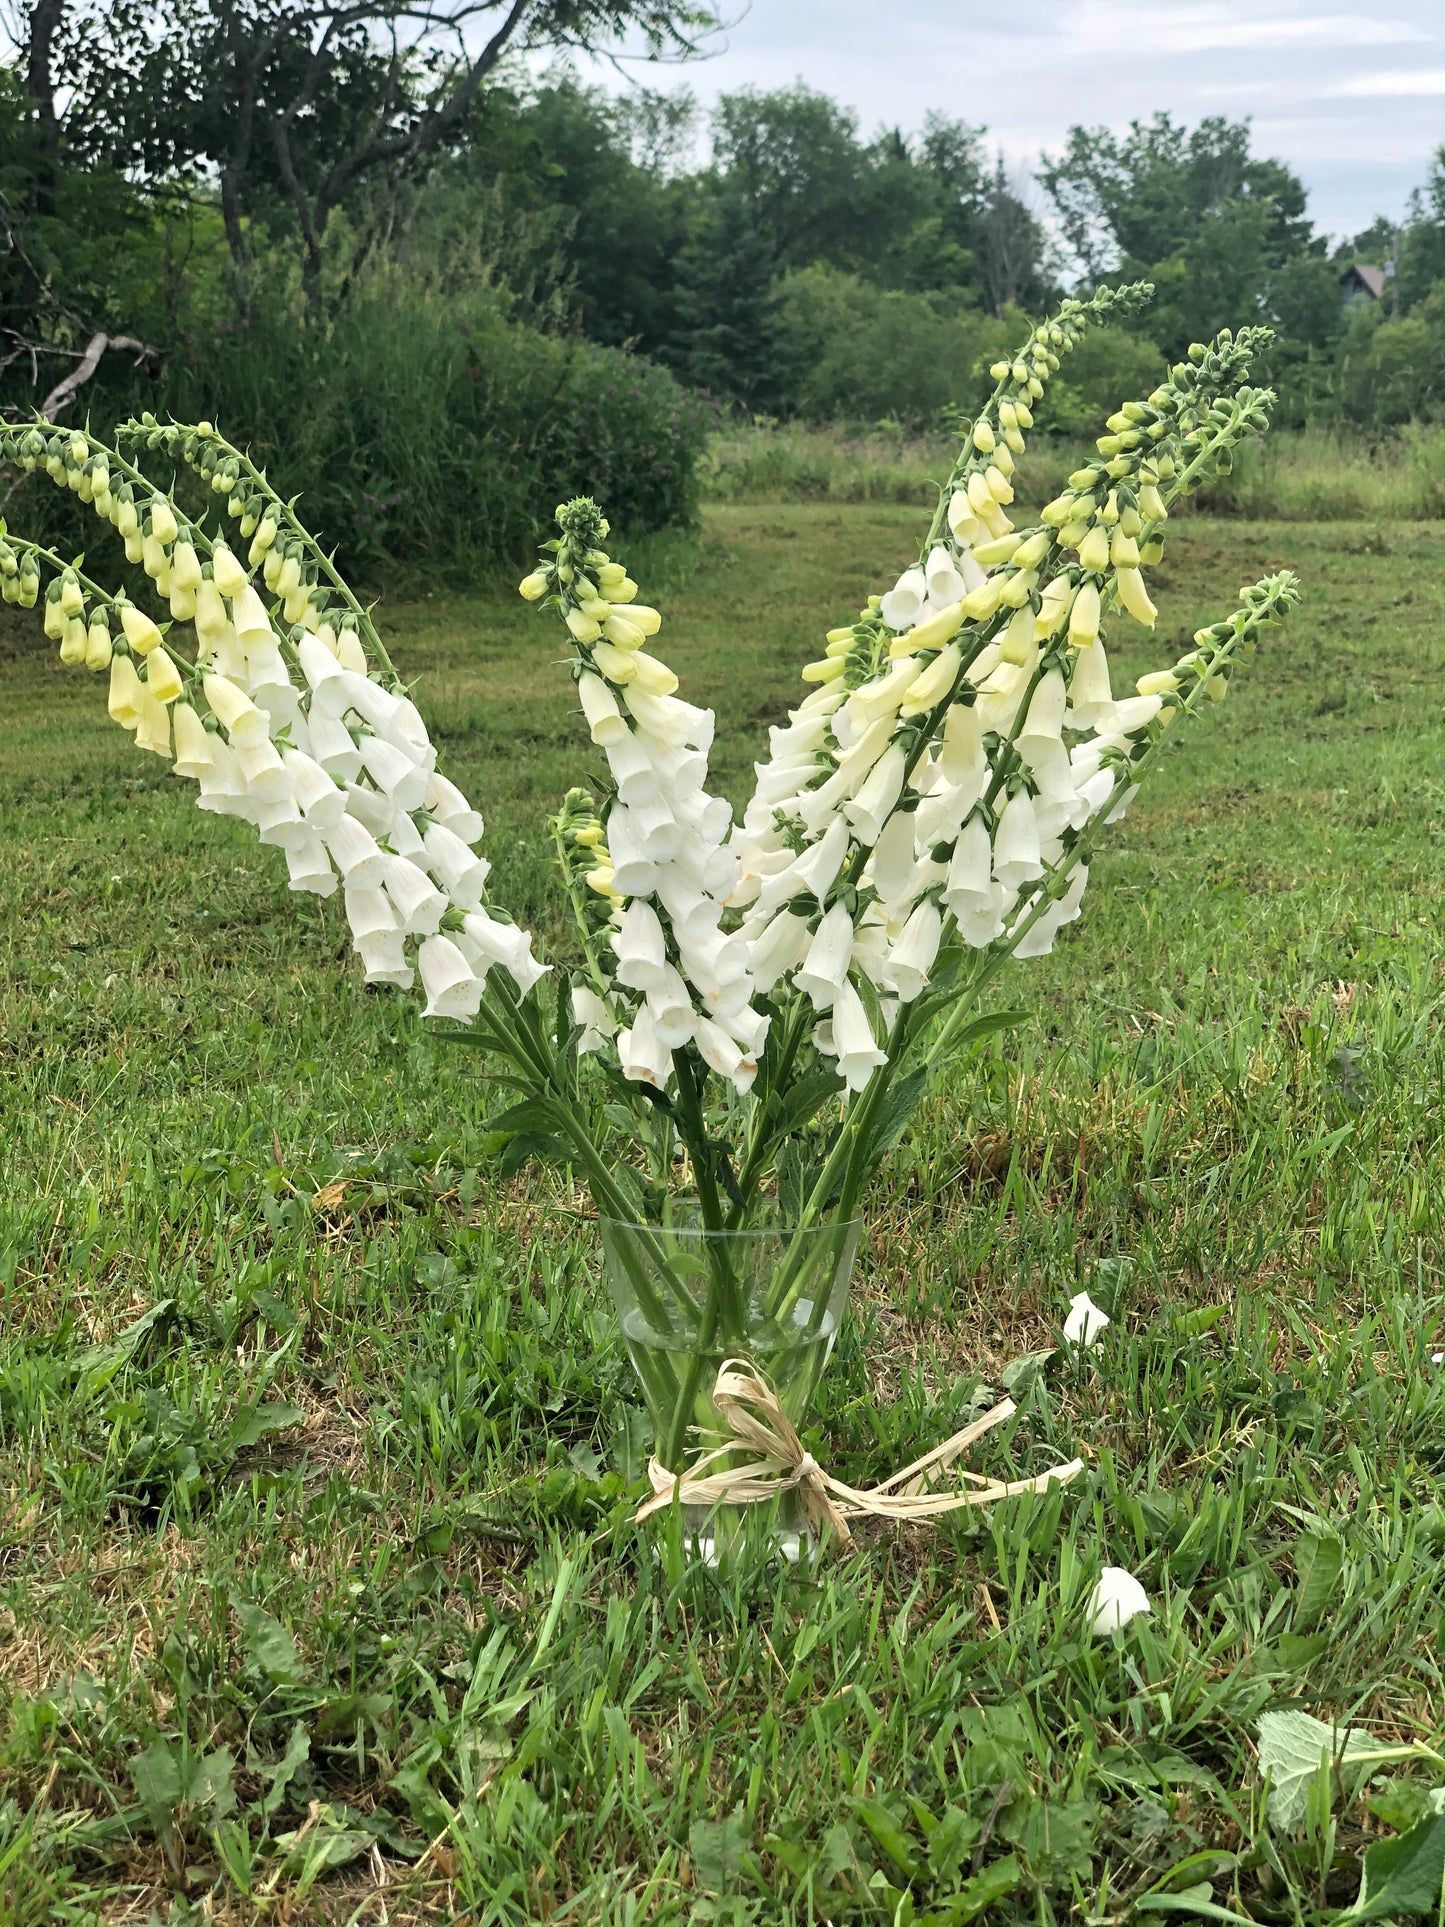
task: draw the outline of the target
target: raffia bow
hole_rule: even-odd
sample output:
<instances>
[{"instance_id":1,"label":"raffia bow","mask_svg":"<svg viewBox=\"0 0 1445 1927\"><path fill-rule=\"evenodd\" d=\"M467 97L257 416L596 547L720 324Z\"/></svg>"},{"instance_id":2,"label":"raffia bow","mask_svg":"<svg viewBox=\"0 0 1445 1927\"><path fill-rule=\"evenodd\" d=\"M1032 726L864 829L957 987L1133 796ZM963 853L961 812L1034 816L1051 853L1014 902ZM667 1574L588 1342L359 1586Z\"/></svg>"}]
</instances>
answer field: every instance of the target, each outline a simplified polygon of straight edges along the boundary
<instances>
[{"instance_id":1,"label":"raffia bow","mask_svg":"<svg viewBox=\"0 0 1445 1927\"><path fill-rule=\"evenodd\" d=\"M927 1474L944 1470L977 1439L1013 1415L1017 1407L1008 1398L881 1484L861 1491L833 1477L806 1451L777 1396L756 1367L747 1360L729 1359L721 1364L711 1398L726 1428L709 1434L720 1442L678 1475L653 1458L648 1467L653 1494L633 1516L637 1523L674 1502L704 1507L766 1503L789 1491L798 1491L813 1529L830 1528L843 1543L851 1540L848 1519L871 1516L906 1522L934 1518L950 1511L1047 1489L1050 1483L1068 1483L1084 1468L1077 1458L1030 1479L1003 1482L961 1469L957 1475L973 1489L948 1493L929 1493L925 1484ZM745 1449L757 1454L754 1460L709 1473L707 1468Z\"/></svg>"}]
</instances>

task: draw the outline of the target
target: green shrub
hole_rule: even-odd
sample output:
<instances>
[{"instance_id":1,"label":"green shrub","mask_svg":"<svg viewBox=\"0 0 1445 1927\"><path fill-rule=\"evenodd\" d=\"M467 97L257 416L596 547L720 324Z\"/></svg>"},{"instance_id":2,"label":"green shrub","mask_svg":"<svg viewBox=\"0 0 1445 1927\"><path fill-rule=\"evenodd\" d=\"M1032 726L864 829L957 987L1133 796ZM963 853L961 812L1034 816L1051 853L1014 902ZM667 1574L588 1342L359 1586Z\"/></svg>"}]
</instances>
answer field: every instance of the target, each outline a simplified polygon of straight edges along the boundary
<instances>
[{"instance_id":1,"label":"green shrub","mask_svg":"<svg viewBox=\"0 0 1445 1927\"><path fill-rule=\"evenodd\" d=\"M664 370L624 351L542 331L511 318L496 290L434 290L394 267L375 272L329 327L310 326L296 301L271 295L257 302L250 324L224 323L184 340L158 382L110 370L89 411L98 434L139 406L182 419L213 418L287 490L302 494L302 514L357 569L375 579L406 581L426 573L462 580L527 557L559 500L595 490L617 526L636 533L694 521L698 502L696 464L713 417ZM95 541L93 519L70 530L65 499L28 485L50 531L81 543Z\"/></svg>"}]
</instances>

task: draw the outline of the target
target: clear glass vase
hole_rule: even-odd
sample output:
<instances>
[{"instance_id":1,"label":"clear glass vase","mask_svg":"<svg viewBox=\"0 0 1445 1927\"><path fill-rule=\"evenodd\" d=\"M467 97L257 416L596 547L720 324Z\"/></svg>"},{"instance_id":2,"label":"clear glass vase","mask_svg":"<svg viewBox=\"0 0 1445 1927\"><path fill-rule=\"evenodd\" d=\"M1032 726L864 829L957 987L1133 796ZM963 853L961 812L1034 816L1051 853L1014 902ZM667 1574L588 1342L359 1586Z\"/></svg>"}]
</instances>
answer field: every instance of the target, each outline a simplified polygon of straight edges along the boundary
<instances>
[{"instance_id":1,"label":"clear glass vase","mask_svg":"<svg viewBox=\"0 0 1445 1927\"><path fill-rule=\"evenodd\" d=\"M801 1228L769 1224L737 1230L708 1231L695 1207L681 1207L665 1225L637 1224L602 1218L601 1230L606 1269L625 1343L653 1422L655 1455L672 1472L684 1471L699 1448L710 1449L721 1421L711 1397L720 1366L727 1359L747 1359L762 1373L796 1428L804 1424L841 1323L861 1233L860 1219ZM684 1531L691 1545L713 1563L744 1540L763 1536L786 1556L796 1557L807 1527L794 1493L785 1493L771 1506L684 1507ZM717 1471L755 1456L744 1452L709 1469Z\"/></svg>"}]
</instances>

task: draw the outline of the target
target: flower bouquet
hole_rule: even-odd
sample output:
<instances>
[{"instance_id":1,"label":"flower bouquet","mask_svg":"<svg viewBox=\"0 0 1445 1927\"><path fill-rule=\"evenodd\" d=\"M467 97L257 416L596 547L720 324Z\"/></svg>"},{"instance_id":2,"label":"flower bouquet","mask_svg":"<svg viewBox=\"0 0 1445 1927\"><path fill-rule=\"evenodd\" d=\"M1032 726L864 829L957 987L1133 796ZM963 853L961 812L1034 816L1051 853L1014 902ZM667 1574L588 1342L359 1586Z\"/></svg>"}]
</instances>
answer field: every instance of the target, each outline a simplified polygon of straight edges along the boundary
<instances>
[{"instance_id":1,"label":"flower bouquet","mask_svg":"<svg viewBox=\"0 0 1445 1927\"><path fill-rule=\"evenodd\" d=\"M1270 395L1247 380L1267 330L1248 328L1194 348L1153 393L1112 415L1093 455L1031 527L1014 527L1012 475L1045 385L1086 328L1148 298L1139 285L1066 303L991 371L995 386L945 484L914 567L828 635L795 709L773 730L742 817L707 787L714 714L687 702L655 643L662 622L610 548L607 519L587 497L565 504L521 595L557 617L598 774L565 798L550 827L576 938L549 963L489 893L482 817L447 776L373 622L320 543L251 461L209 424L126 423L113 446L45 423L0 429L7 458L67 486L111 523L151 587L138 601L18 534L0 539L0 588L7 600L43 609L63 661L108 673L110 715L197 787L199 807L248 820L286 862L292 889L341 897L367 982L413 987L509 1096L491 1127L506 1136L508 1169L531 1157L569 1167L592 1193L621 1330L654 1424L653 1504L743 1508L766 1499L842 1531L860 1509L908 1517L1021 1489L978 1478L942 1498L923 1489L1005 1406L869 1495L829 1480L797 1440L845 1310L868 1178L905 1129L931 1078L1001 1021L980 1003L1009 958L1042 956L1081 909L1096 843L1123 815L1180 722L1225 697L1237 666L1299 596L1289 573L1259 582L1176 661L1116 693L1102 631L1113 610L1153 626L1146 573L1162 556L1169 511L1265 424ZM192 472L224 509L209 527L201 488L159 488L144 473L147 455Z\"/></svg>"}]
</instances>

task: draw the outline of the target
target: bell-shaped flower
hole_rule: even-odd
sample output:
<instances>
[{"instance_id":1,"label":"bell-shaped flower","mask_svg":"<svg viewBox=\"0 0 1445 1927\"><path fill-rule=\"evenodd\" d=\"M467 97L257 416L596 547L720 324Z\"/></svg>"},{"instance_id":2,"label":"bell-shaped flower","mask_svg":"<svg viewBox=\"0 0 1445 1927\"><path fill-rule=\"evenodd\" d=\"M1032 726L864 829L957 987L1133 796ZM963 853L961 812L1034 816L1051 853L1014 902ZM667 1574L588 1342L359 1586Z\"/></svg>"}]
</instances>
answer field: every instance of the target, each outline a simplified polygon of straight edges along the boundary
<instances>
[{"instance_id":1,"label":"bell-shaped flower","mask_svg":"<svg viewBox=\"0 0 1445 1927\"><path fill-rule=\"evenodd\" d=\"M876 1069L887 1061L887 1054L878 1048L865 1007L852 983L845 980L834 1001L831 1012L831 1033L838 1060L837 1068L851 1092L858 1092L866 1086Z\"/></svg>"},{"instance_id":2,"label":"bell-shaped flower","mask_svg":"<svg viewBox=\"0 0 1445 1927\"><path fill-rule=\"evenodd\" d=\"M1106 726L1111 733L1131 736L1145 729L1160 713L1162 702L1158 694L1130 696L1115 703L1106 721Z\"/></svg>"},{"instance_id":3,"label":"bell-shaped flower","mask_svg":"<svg viewBox=\"0 0 1445 1927\"><path fill-rule=\"evenodd\" d=\"M686 746L704 752L711 746L714 730L713 711L698 708L675 697L654 695L632 685L623 691L625 707L641 727L674 747Z\"/></svg>"},{"instance_id":4,"label":"bell-shaped flower","mask_svg":"<svg viewBox=\"0 0 1445 1927\"><path fill-rule=\"evenodd\" d=\"M108 710L111 718L127 729L135 729L139 723L142 686L130 655L114 655L110 667Z\"/></svg>"},{"instance_id":5,"label":"bell-shaped flower","mask_svg":"<svg viewBox=\"0 0 1445 1927\"><path fill-rule=\"evenodd\" d=\"M258 742L235 747L238 768L249 792L260 802L273 802L293 796L293 781L279 754L268 738Z\"/></svg>"},{"instance_id":6,"label":"bell-shaped flower","mask_svg":"<svg viewBox=\"0 0 1445 1927\"><path fill-rule=\"evenodd\" d=\"M901 1002L908 1003L917 998L925 987L939 948L941 937L941 918L937 906L928 898L917 905L883 963L882 972L884 982L895 991Z\"/></svg>"},{"instance_id":7,"label":"bell-shaped flower","mask_svg":"<svg viewBox=\"0 0 1445 1927\"><path fill-rule=\"evenodd\" d=\"M658 864L648 853L643 837L630 810L617 802L609 813L607 820L607 838L613 861L615 889L622 895L630 897L651 894L658 885Z\"/></svg>"},{"instance_id":8,"label":"bell-shaped flower","mask_svg":"<svg viewBox=\"0 0 1445 1927\"><path fill-rule=\"evenodd\" d=\"M1022 884L1037 878L1043 874L1039 851L1039 838L1033 800L1027 789L1019 788L1008 801L999 819L994 842L993 870L995 878L1007 888L1016 889Z\"/></svg>"},{"instance_id":9,"label":"bell-shaped flower","mask_svg":"<svg viewBox=\"0 0 1445 1927\"><path fill-rule=\"evenodd\" d=\"M203 677L202 686L207 704L225 729L233 746L238 749L269 740L269 731L266 716L237 685L224 676L211 674Z\"/></svg>"},{"instance_id":10,"label":"bell-shaped flower","mask_svg":"<svg viewBox=\"0 0 1445 1927\"><path fill-rule=\"evenodd\" d=\"M793 887L784 889L783 896L805 892L816 897L821 904L834 882L846 857L849 839L847 823L840 817L835 817L819 840L800 855L792 869Z\"/></svg>"},{"instance_id":11,"label":"bell-shaped flower","mask_svg":"<svg viewBox=\"0 0 1445 1927\"><path fill-rule=\"evenodd\" d=\"M142 684L137 701L139 714L135 739L138 747L167 758L172 754L169 710L166 705L153 696Z\"/></svg>"},{"instance_id":12,"label":"bell-shaped flower","mask_svg":"<svg viewBox=\"0 0 1445 1927\"><path fill-rule=\"evenodd\" d=\"M683 830L670 809L659 795L632 805L616 804L609 818L609 836L614 817L625 811L633 834L640 841L645 857L655 863L669 863L677 854L683 840Z\"/></svg>"},{"instance_id":13,"label":"bell-shaped flower","mask_svg":"<svg viewBox=\"0 0 1445 1927\"><path fill-rule=\"evenodd\" d=\"M577 1045L580 1054L590 1054L602 1050L616 1033L617 1023L606 1002L592 988L582 985L573 985L571 992L571 1010L573 1021L582 1028Z\"/></svg>"},{"instance_id":14,"label":"bell-shaped flower","mask_svg":"<svg viewBox=\"0 0 1445 1927\"><path fill-rule=\"evenodd\" d=\"M385 877L385 858L372 835L348 812L334 828L323 837L331 857L341 874L349 894L354 891L379 891Z\"/></svg>"},{"instance_id":15,"label":"bell-shaped flower","mask_svg":"<svg viewBox=\"0 0 1445 1927\"><path fill-rule=\"evenodd\" d=\"M744 1050L730 1034L713 1020L704 1018L697 1021L695 1039L699 1052L712 1070L731 1083L741 1092L747 1092L755 1078L757 1066L755 1057Z\"/></svg>"},{"instance_id":16,"label":"bell-shaped flower","mask_svg":"<svg viewBox=\"0 0 1445 1927\"><path fill-rule=\"evenodd\" d=\"M327 897L335 892L338 881L320 837L313 832L304 831L284 845L291 890Z\"/></svg>"},{"instance_id":17,"label":"bell-shaped flower","mask_svg":"<svg viewBox=\"0 0 1445 1927\"><path fill-rule=\"evenodd\" d=\"M484 991L484 981L475 974L457 946L446 936L434 935L426 938L418 948L417 967L427 1000L423 1015L468 1020L477 1014Z\"/></svg>"},{"instance_id":18,"label":"bell-shaped flower","mask_svg":"<svg viewBox=\"0 0 1445 1927\"><path fill-rule=\"evenodd\" d=\"M254 586L249 582L232 598L231 619L238 636L249 657L253 647L268 644L274 649L275 638L269 613Z\"/></svg>"},{"instance_id":19,"label":"bell-shaped flower","mask_svg":"<svg viewBox=\"0 0 1445 1927\"><path fill-rule=\"evenodd\" d=\"M620 1066L624 1076L631 1080L645 1083L659 1090L664 1089L672 1070L671 1053L655 1034L648 1006L644 1003L638 1010L630 1027L617 1031L616 1042Z\"/></svg>"},{"instance_id":20,"label":"bell-shaped flower","mask_svg":"<svg viewBox=\"0 0 1445 1927\"><path fill-rule=\"evenodd\" d=\"M611 691L601 677L589 670L583 670L578 682L578 693L593 743L604 747L621 741L631 734L628 723L623 716Z\"/></svg>"},{"instance_id":21,"label":"bell-shaped flower","mask_svg":"<svg viewBox=\"0 0 1445 1927\"><path fill-rule=\"evenodd\" d=\"M750 973L760 994L767 995L782 975L793 969L806 953L810 938L808 922L785 908L765 923L750 944L748 955Z\"/></svg>"},{"instance_id":22,"label":"bell-shaped flower","mask_svg":"<svg viewBox=\"0 0 1445 1927\"><path fill-rule=\"evenodd\" d=\"M490 865L485 859L476 857L470 848L441 824L433 822L423 833L427 867L454 904L465 911L479 908Z\"/></svg>"},{"instance_id":23,"label":"bell-shaped flower","mask_svg":"<svg viewBox=\"0 0 1445 1927\"><path fill-rule=\"evenodd\" d=\"M663 984L668 966L662 924L650 903L635 897L628 905L618 929L610 941L619 961L616 973L618 981L627 987L647 992Z\"/></svg>"},{"instance_id":24,"label":"bell-shaped flower","mask_svg":"<svg viewBox=\"0 0 1445 1927\"><path fill-rule=\"evenodd\" d=\"M445 776L434 770L428 776L424 802L434 818L465 843L472 846L484 833L483 815L471 807L463 793Z\"/></svg>"},{"instance_id":25,"label":"bell-shaped flower","mask_svg":"<svg viewBox=\"0 0 1445 1927\"><path fill-rule=\"evenodd\" d=\"M401 919L403 927L408 935L431 935L438 931L448 906L448 900L422 868L403 856L392 854L386 857L384 886Z\"/></svg>"},{"instance_id":26,"label":"bell-shaped flower","mask_svg":"<svg viewBox=\"0 0 1445 1927\"><path fill-rule=\"evenodd\" d=\"M925 567L927 598L932 609L940 610L962 600L970 590L948 549L942 545L937 545L930 551Z\"/></svg>"},{"instance_id":27,"label":"bell-shaped flower","mask_svg":"<svg viewBox=\"0 0 1445 1927\"><path fill-rule=\"evenodd\" d=\"M216 542L212 552L213 575L220 593L231 599L238 597L249 584L250 578L246 569L237 556L225 542Z\"/></svg>"},{"instance_id":28,"label":"bell-shaped flower","mask_svg":"<svg viewBox=\"0 0 1445 1927\"><path fill-rule=\"evenodd\" d=\"M955 686L962 664L962 657L958 645L950 642L943 647L931 663L927 665L910 685L898 712L903 719L924 713L943 701Z\"/></svg>"},{"instance_id":29,"label":"bell-shaped flower","mask_svg":"<svg viewBox=\"0 0 1445 1927\"><path fill-rule=\"evenodd\" d=\"M1152 1610L1148 1596L1140 1582L1124 1568L1104 1567L1085 1609L1090 1637L1100 1638L1119 1631L1137 1616L1151 1614Z\"/></svg>"},{"instance_id":30,"label":"bell-shaped flower","mask_svg":"<svg viewBox=\"0 0 1445 1927\"><path fill-rule=\"evenodd\" d=\"M182 694L184 685L176 665L163 646L158 646L146 659L145 687L154 698L163 703L170 703Z\"/></svg>"},{"instance_id":31,"label":"bell-shaped flower","mask_svg":"<svg viewBox=\"0 0 1445 1927\"><path fill-rule=\"evenodd\" d=\"M679 1049L691 1040L698 1020L686 984L674 966L665 963L658 979L646 994L646 1004L651 1016L654 1035L669 1051Z\"/></svg>"},{"instance_id":32,"label":"bell-shaped flower","mask_svg":"<svg viewBox=\"0 0 1445 1927\"><path fill-rule=\"evenodd\" d=\"M314 703L307 717L308 753L327 773L343 782L353 782L362 771L362 756L350 731L340 720L321 711Z\"/></svg>"},{"instance_id":33,"label":"bell-shaped flower","mask_svg":"<svg viewBox=\"0 0 1445 1927\"><path fill-rule=\"evenodd\" d=\"M1088 1349L1096 1345L1111 1322L1110 1318L1091 1298L1087 1292L1079 1292L1071 1298L1069 1311L1063 1327L1063 1337L1068 1344Z\"/></svg>"},{"instance_id":34,"label":"bell-shaped flower","mask_svg":"<svg viewBox=\"0 0 1445 1927\"><path fill-rule=\"evenodd\" d=\"M219 591L212 579L205 579L194 587L196 605L193 619L198 637L208 650L219 638L232 632L232 627Z\"/></svg>"},{"instance_id":35,"label":"bell-shaped flower","mask_svg":"<svg viewBox=\"0 0 1445 1927\"><path fill-rule=\"evenodd\" d=\"M868 724L896 714L911 686L918 678L922 666L912 655L899 658L887 672L855 690L848 702L849 713Z\"/></svg>"},{"instance_id":36,"label":"bell-shaped flower","mask_svg":"<svg viewBox=\"0 0 1445 1927\"><path fill-rule=\"evenodd\" d=\"M367 732L362 732L357 742L363 765L378 789L387 792L399 807L409 812L420 808L424 800L428 778L421 769L392 744Z\"/></svg>"},{"instance_id":37,"label":"bell-shaped flower","mask_svg":"<svg viewBox=\"0 0 1445 1927\"><path fill-rule=\"evenodd\" d=\"M899 810L889 817L874 847L870 867L874 886L884 903L894 903L904 894L915 871L915 831L919 816Z\"/></svg>"},{"instance_id":38,"label":"bell-shaped flower","mask_svg":"<svg viewBox=\"0 0 1445 1927\"><path fill-rule=\"evenodd\" d=\"M1087 730L1096 728L1112 715L1114 706L1105 647L1100 640L1080 650L1073 656L1068 692L1069 700L1068 723L1070 727Z\"/></svg>"},{"instance_id":39,"label":"bell-shaped flower","mask_svg":"<svg viewBox=\"0 0 1445 1927\"><path fill-rule=\"evenodd\" d=\"M810 997L815 1009L821 1013L831 1008L842 985L846 981L852 954L854 932L852 919L845 905L839 901L827 911L813 935L805 957L794 978L795 988Z\"/></svg>"},{"instance_id":40,"label":"bell-shaped flower","mask_svg":"<svg viewBox=\"0 0 1445 1927\"><path fill-rule=\"evenodd\" d=\"M881 598L879 610L884 622L895 631L902 632L911 628L922 618L929 595L928 584L923 570L915 567L903 572L893 589Z\"/></svg>"},{"instance_id":41,"label":"bell-shaped flower","mask_svg":"<svg viewBox=\"0 0 1445 1927\"><path fill-rule=\"evenodd\" d=\"M210 737L211 763L198 772L199 787L198 807L211 813L232 815L249 820L251 805L237 765L236 754L220 735Z\"/></svg>"},{"instance_id":42,"label":"bell-shaped flower","mask_svg":"<svg viewBox=\"0 0 1445 1927\"><path fill-rule=\"evenodd\" d=\"M844 813L853 826L859 841L867 846L876 843L885 822L899 798L907 769L905 752L901 744L893 742L874 766L853 800L844 805Z\"/></svg>"},{"instance_id":43,"label":"bell-shaped flower","mask_svg":"<svg viewBox=\"0 0 1445 1927\"><path fill-rule=\"evenodd\" d=\"M309 827L324 834L334 828L347 808L347 794L310 755L293 748L282 751L282 761L291 779L298 806Z\"/></svg>"},{"instance_id":44,"label":"bell-shaped flower","mask_svg":"<svg viewBox=\"0 0 1445 1927\"><path fill-rule=\"evenodd\" d=\"M965 919L993 907L992 874L992 851L988 828L982 816L974 812L964 825L955 844L948 871L944 902L961 924Z\"/></svg>"},{"instance_id":45,"label":"bell-shaped flower","mask_svg":"<svg viewBox=\"0 0 1445 1927\"><path fill-rule=\"evenodd\" d=\"M1003 885L995 882L992 886L990 903L959 919L959 933L965 945L977 949L986 948L1002 935L1008 913L1016 897L1016 893L1007 891Z\"/></svg>"},{"instance_id":46,"label":"bell-shaped flower","mask_svg":"<svg viewBox=\"0 0 1445 1927\"><path fill-rule=\"evenodd\" d=\"M307 834L290 787L285 792L265 800L257 800L254 813L254 819L262 844L272 847L288 848L296 839Z\"/></svg>"},{"instance_id":47,"label":"bell-shaped flower","mask_svg":"<svg viewBox=\"0 0 1445 1927\"><path fill-rule=\"evenodd\" d=\"M1068 694L1062 671L1054 667L1040 677L1030 701L1019 737L1020 747L1031 741L1060 742L1063 728Z\"/></svg>"},{"instance_id":48,"label":"bell-shaped flower","mask_svg":"<svg viewBox=\"0 0 1445 1927\"><path fill-rule=\"evenodd\" d=\"M172 711L175 740L176 759L173 767L176 774L197 780L214 762L212 736L207 732L194 708L188 702L176 702Z\"/></svg>"}]
</instances>

